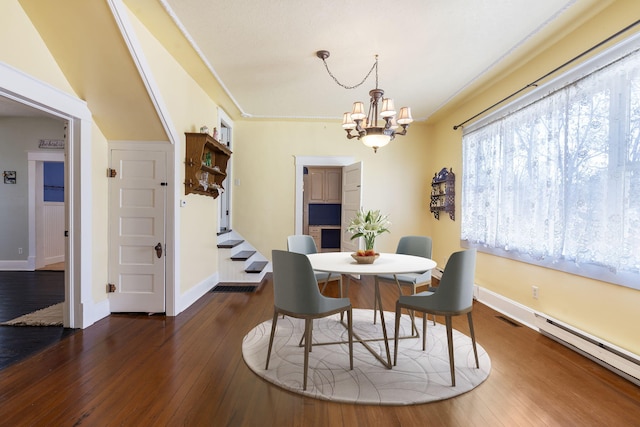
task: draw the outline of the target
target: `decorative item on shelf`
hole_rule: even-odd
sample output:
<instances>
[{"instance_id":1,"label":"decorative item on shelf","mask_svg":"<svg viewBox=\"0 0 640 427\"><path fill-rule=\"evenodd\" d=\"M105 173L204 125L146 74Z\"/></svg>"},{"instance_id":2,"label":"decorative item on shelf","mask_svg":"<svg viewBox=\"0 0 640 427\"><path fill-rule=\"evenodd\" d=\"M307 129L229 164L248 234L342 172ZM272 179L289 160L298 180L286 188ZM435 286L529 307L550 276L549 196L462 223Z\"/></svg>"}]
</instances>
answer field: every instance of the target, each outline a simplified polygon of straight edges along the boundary
<instances>
[{"instance_id":1,"label":"decorative item on shelf","mask_svg":"<svg viewBox=\"0 0 640 427\"><path fill-rule=\"evenodd\" d=\"M436 219L438 219L441 211L449 214L450 220L455 220L455 174L453 173L451 167L448 171L446 167L440 170L440 172L434 174L431 185L432 187L430 198L430 210Z\"/></svg>"},{"instance_id":2,"label":"decorative item on shelf","mask_svg":"<svg viewBox=\"0 0 640 427\"><path fill-rule=\"evenodd\" d=\"M209 128L206 126L201 126L200 129L200 133L205 134L209 134Z\"/></svg>"},{"instance_id":3,"label":"decorative item on shelf","mask_svg":"<svg viewBox=\"0 0 640 427\"><path fill-rule=\"evenodd\" d=\"M213 183L212 188L212 190L214 190L218 192L218 193L222 193L224 192L224 188L220 185L216 183Z\"/></svg>"},{"instance_id":4,"label":"decorative item on shelf","mask_svg":"<svg viewBox=\"0 0 640 427\"><path fill-rule=\"evenodd\" d=\"M218 131L216 127L214 127L213 134L213 138L217 141L219 141L218 136L219 138L219 134Z\"/></svg>"},{"instance_id":5,"label":"decorative item on shelf","mask_svg":"<svg viewBox=\"0 0 640 427\"><path fill-rule=\"evenodd\" d=\"M377 149L386 145L398 135L406 135L409 124L413 122L410 107L402 107L396 118L396 113L393 100L389 98L383 98L384 91L378 87L378 55L375 55L375 61L370 70L361 82L353 86L348 86L339 82L329 69L326 60L330 55L329 51L321 50L316 52L317 57L322 60L328 73L339 86L348 89L357 88L365 82L375 68L375 88L369 92L370 98L369 111L365 114L363 102L354 102L352 111L344 113L342 126L347 133L347 139L357 138L367 146L373 148L375 154ZM378 125L378 113L385 123ZM402 127L402 131L395 130L400 126ZM355 134L350 133L355 130Z\"/></svg>"},{"instance_id":6,"label":"decorative item on shelf","mask_svg":"<svg viewBox=\"0 0 640 427\"><path fill-rule=\"evenodd\" d=\"M351 240L361 237L363 237L365 244L365 250L359 250L351 256L359 263L364 263L369 264L374 262L379 256L374 249L375 241L376 237L385 232L389 232L389 227L391 223L388 219L388 215L382 215L379 210L370 210L366 212L361 208L350 222L347 231L353 234Z\"/></svg>"},{"instance_id":7,"label":"decorative item on shelf","mask_svg":"<svg viewBox=\"0 0 640 427\"><path fill-rule=\"evenodd\" d=\"M209 176L208 172L202 171L200 173L200 178L199 182L202 187L206 192L209 185Z\"/></svg>"},{"instance_id":8,"label":"decorative item on shelf","mask_svg":"<svg viewBox=\"0 0 640 427\"><path fill-rule=\"evenodd\" d=\"M227 165L232 153L227 146L222 145L209 134L197 133L185 133L186 140L185 161L185 195L192 194L198 194L215 198L219 196L222 191L222 183L227 177Z\"/></svg>"}]
</instances>

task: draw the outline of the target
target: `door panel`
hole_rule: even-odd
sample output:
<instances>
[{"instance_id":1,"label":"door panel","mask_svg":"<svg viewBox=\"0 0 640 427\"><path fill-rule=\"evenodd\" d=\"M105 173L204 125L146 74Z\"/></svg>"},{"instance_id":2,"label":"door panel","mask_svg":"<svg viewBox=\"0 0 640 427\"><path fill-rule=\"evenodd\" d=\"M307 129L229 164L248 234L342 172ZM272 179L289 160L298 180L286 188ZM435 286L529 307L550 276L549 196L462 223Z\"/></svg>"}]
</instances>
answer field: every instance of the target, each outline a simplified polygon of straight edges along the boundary
<instances>
[{"instance_id":1,"label":"door panel","mask_svg":"<svg viewBox=\"0 0 640 427\"><path fill-rule=\"evenodd\" d=\"M354 252L358 250L360 239L351 240L352 234L346 231L350 221L361 207L362 162L358 162L351 165L343 167L342 176L342 228L341 251Z\"/></svg>"},{"instance_id":2,"label":"door panel","mask_svg":"<svg viewBox=\"0 0 640 427\"><path fill-rule=\"evenodd\" d=\"M165 312L165 212L166 186L161 185L166 179L166 154L162 152L123 150L111 150L111 167L116 170L116 177L110 180L110 242L109 283L115 284L115 292L109 294L111 312ZM155 247L160 244L164 252L158 257Z\"/></svg>"}]
</instances>

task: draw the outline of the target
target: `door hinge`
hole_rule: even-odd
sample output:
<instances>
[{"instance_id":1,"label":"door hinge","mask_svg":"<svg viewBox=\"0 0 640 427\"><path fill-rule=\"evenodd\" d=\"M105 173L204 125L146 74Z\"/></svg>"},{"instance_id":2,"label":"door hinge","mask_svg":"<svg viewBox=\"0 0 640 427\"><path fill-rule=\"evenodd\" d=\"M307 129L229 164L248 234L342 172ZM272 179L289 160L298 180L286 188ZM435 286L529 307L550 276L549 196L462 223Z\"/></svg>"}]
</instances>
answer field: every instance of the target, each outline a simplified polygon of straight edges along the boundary
<instances>
[{"instance_id":1,"label":"door hinge","mask_svg":"<svg viewBox=\"0 0 640 427\"><path fill-rule=\"evenodd\" d=\"M107 177L111 178L115 178L117 174L117 171L115 169L109 168L108 167L107 173Z\"/></svg>"},{"instance_id":2,"label":"door hinge","mask_svg":"<svg viewBox=\"0 0 640 427\"><path fill-rule=\"evenodd\" d=\"M108 285L107 283L107 293L114 293L116 291L116 287L115 284L113 284L109 283Z\"/></svg>"}]
</instances>

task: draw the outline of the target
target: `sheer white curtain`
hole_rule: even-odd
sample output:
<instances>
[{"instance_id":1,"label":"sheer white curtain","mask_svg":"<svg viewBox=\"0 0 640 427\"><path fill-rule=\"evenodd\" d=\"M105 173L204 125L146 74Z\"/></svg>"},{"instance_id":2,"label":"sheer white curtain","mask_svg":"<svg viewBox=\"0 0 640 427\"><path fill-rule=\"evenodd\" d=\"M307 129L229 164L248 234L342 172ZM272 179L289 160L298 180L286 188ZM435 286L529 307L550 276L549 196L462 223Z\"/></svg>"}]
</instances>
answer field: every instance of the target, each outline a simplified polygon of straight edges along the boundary
<instances>
[{"instance_id":1,"label":"sheer white curtain","mask_svg":"<svg viewBox=\"0 0 640 427\"><path fill-rule=\"evenodd\" d=\"M545 96L467 132L463 135L462 238L465 243L493 253L640 289L640 53L636 50L571 83L554 89Z\"/></svg>"}]
</instances>

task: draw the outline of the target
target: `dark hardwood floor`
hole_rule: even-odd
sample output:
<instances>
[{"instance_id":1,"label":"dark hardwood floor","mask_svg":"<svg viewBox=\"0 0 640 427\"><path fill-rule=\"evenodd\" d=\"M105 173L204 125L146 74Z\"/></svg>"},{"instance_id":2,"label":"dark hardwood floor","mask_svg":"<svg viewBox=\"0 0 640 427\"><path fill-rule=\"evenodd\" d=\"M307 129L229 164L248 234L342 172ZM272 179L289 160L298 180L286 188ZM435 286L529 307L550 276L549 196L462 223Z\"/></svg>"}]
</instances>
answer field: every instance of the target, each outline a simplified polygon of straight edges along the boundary
<instances>
[{"instance_id":1,"label":"dark hardwood floor","mask_svg":"<svg viewBox=\"0 0 640 427\"><path fill-rule=\"evenodd\" d=\"M336 403L307 398L281 389L262 380L247 368L242 358L241 345L244 335L257 324L272 317L273 291L272 282L268 281L257 293L208 293L177 317L137 315L112 315L83 330L69 336L39 353L0 371L0 425L104 426L109 425L140 426L416 426L636 426L640 424L640 388L574 352L525 327L516 326L501 319L498 313L477 302L474 308L474 321L478 341L488 352L492 361L492 372L485 382L470 392L449 400L414 406L370 406ZM350 296L355 307L372 307L372 281L366 280L351 283ZM382 286L384 308L391 311L397 296L392 286ZM466 317L454 318L454 328L468 334Z\"/></svg>"},{"instance_id":2,"label":"dark hardwood floor","mask_svg":"<svg viewBox=\"0 0 640 427\"><path fill-rule=\"evenodd\" d=\"M14 271L0 271L0 323L49 306L64 301L64 271L36 271L32 272ZM32 327L6 326L0 325L0 370L9 366L59 341L75 331L61 327Z\"/></svg>"}]
</instances>

